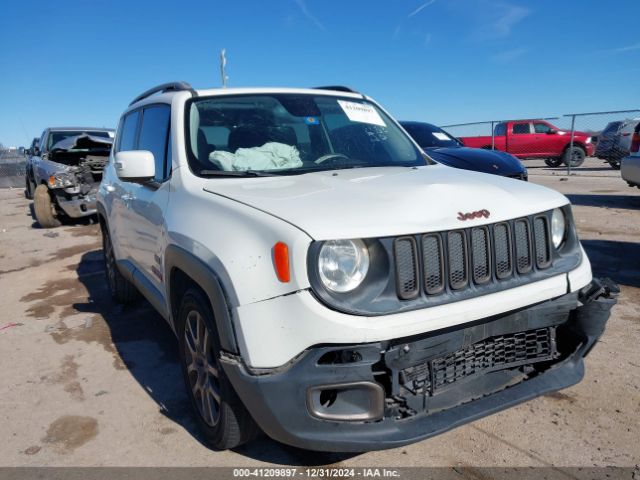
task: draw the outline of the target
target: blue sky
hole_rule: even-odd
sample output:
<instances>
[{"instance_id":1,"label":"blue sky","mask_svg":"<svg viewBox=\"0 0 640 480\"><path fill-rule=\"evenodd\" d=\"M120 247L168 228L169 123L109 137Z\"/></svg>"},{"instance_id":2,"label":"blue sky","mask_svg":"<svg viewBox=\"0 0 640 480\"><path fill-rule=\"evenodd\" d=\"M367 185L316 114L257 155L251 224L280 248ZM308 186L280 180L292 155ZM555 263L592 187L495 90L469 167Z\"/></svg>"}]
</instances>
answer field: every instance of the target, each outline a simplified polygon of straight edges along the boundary
<instances>
[{"instance_id":1,"label":"blue sky","mask_svg":"<svg viewBox=\"0 0 640 480\"><path fill-rule=\"evenodd\" d=\"M230 86L311 86L343 83L373 96L398 118L429 121L440 125L498 118L549 116L571 112L640 108L640 1L552 0L341 0L255 0L174 2L162 1L55 1L3 0L0 9L0 144L24 145L48 126L76 124L92 126L116 126L119 115L133 97L151 86L171 80L187 80L196 88L219 86L219 50L226 47Z\"/></svg>"}]
</instances>

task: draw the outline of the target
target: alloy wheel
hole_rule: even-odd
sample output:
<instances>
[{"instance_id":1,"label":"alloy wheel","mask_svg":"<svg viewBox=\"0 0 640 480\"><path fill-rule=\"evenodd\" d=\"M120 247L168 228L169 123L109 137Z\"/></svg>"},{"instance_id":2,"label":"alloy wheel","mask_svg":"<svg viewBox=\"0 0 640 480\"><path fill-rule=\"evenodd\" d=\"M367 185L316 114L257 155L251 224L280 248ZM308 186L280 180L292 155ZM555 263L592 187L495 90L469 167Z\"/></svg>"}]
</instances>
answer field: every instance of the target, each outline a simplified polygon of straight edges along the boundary
<instances>
[{"instance_id":1,"label":"alloy wheel","mask_svg":"<svg viewBox=\"0 0 640 480\"><path fill-rule=\"evenodd\" d=\"M215 357L210 333L201 314L196 310L191 310L186 318L184 345L184 355L189 383L199 413L206 424L212 427L216 425L220 418L220 408L221 402L218 364Z\"/></svg>"}]
</instances>

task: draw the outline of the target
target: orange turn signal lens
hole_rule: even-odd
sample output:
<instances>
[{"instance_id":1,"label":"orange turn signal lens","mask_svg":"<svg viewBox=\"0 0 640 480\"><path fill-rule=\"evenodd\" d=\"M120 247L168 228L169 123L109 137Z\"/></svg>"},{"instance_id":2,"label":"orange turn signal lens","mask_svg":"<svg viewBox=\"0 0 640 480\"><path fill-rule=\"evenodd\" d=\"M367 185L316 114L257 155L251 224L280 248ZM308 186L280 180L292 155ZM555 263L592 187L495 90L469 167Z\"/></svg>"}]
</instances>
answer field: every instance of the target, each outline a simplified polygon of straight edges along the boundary
<instances>
[{"instance_id":1,"label":"orange turn signal lens","mask_svg":"<svg viewBox=\"0 0 640 480\"><path fill-rule=\"evenodd\" d=\"M54 176L50 176L48 181L50 186L54 186L56 184L56 180Z\"/></svg>"},{"instance_id":2,"label":"orange turn signal lens","mask_svg":"<svg viewBox=\"0 0 640 480\"><path fill-rule=\"evenodd\" d=\"M290 280L290 271L289 258L288 247L286 243L282 242L279 242L274 245L273 250L273 255L275 268L277 276L280 281L287 284Z\"/></svg>"}]
</instances>

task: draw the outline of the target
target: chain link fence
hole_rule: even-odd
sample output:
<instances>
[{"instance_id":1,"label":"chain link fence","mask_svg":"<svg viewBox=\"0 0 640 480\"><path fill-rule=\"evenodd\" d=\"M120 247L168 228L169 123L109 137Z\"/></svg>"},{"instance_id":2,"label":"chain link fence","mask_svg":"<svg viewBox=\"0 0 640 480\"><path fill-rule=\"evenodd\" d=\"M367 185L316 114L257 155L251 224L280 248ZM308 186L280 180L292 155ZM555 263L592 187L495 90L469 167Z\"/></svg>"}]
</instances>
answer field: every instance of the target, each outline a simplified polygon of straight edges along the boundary
<instances>
[{"instance_id":1,"label":"chain link fence","mask_svg":"<svg viewBox=\"0 0 640 480\"><path fill-rule=\"evenodd\" d=\"M620 159L629 153L633 130L640 120L640 110L621 110L617 111L565 114L561 116L552 117L486 121L445 125L440 127L470 147L506 151L522 159L542 158L548 167L566 169L568 175L573 170L588 171L611 167L615 169L620 169ZM602 165L589 161L588 166L583 166L586 159L602 159Z\"/></svg>"},{"instance_id":2,"label":"chain link fence","mask_svg":"<svg viewBox=\"0 0 640 480\"><path fill-rule=\"evenodd\" d=\"M0 188L19 187L25 187L25 182L26 155L20 151L15 149L0 149Z\"/></svg>"}]
</instances>

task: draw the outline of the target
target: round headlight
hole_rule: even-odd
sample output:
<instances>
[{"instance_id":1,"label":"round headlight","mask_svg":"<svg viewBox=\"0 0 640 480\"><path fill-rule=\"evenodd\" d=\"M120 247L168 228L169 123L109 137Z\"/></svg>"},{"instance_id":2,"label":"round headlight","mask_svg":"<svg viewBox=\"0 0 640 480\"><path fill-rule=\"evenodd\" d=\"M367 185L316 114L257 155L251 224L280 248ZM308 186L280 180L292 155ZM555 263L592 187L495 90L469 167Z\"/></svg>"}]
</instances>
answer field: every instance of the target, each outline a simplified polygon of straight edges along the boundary
<instances>
[{"instance_id":1,"label":"round headlight","mask_svg":"<svg viewBox=\"0 0 640 480\"><path fill-rule=\"evenodd\" d=\"M318 260L318 265L320 278L325 287L335 292L341 293L351 291L358 287L364 279L369 269L369 257L368 250L365 244L362 240L337 240L325 242L321 248Z\"/></svg>"},{"instance_id":2,"label":"round headlight","mask_svg":"<svg viewBox=\"0 0 640 480\"><path fill-rule=\"evenodd\" d=\"M560 208L553 209L551 226L552 240L555 248L559 248L563 242L565 238L566 228L566 223L565 216L563 212Z\"/></svg>"}]
</instances>

